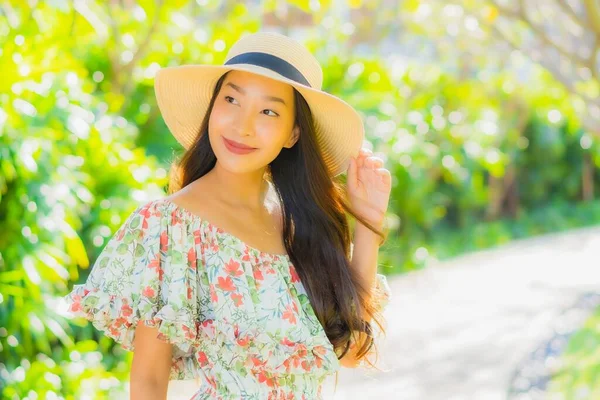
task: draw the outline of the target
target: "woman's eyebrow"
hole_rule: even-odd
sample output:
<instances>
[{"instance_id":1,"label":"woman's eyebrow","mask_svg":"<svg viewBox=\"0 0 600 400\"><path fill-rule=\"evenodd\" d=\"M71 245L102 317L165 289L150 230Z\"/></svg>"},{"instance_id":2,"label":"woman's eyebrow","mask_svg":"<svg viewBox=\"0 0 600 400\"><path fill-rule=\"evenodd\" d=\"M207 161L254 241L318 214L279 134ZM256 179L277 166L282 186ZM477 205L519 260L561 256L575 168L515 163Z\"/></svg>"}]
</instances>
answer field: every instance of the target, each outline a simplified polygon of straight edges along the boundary
<instances>
[{"instance_id":1,"label":"woman's eyebrow","mask_svg":"<svg viewBox=\"0 0 600 400\"><path fill-rule=\"evenodd\" d=\"M286 102L281 98L267 95L262 97L264 98L271 101L279 102L287 106ZM238 92L245 95L246 93L244 89L233 83L229 82L225 85L231 87Z\"/></svg>"}]
</instances>

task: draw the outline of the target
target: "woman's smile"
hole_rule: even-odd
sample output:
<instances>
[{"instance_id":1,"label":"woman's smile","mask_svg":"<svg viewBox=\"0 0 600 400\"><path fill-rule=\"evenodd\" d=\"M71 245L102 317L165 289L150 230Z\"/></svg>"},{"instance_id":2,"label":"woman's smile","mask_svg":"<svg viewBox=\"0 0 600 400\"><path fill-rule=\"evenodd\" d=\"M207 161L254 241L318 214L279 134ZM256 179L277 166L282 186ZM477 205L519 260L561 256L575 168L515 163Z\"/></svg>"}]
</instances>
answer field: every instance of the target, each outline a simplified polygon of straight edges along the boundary
<instances>
[{"instance_id":1,"label":"woman's smile","mask_svg":"<svg viewBox=\"0 0 600 400\"><path fill-rule=\"evenodd\" d=\"M249 147L243 144L233 141L229 140L224 137L223 138L225 145L230 152L237 154L247 154L255 150L257 149L255 148Z\"/></svg>"}]
</instances>

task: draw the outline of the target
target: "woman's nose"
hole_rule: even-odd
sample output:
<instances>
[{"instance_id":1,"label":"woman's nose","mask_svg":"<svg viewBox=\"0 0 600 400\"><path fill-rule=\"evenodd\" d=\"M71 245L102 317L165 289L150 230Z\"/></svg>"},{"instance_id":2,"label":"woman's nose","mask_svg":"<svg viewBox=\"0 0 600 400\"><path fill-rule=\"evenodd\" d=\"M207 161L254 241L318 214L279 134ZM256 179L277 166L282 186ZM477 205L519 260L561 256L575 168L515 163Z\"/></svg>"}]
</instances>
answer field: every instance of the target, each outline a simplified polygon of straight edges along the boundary
<instances>
[{"instance_id":1,"label":"woman's nose","mask_svg":"<svg viewBox=\"0 0 600 400\"><path fill-rule=\"evenodd\" d=\"M255 124L257 115L255 111L250 109L243 110L238 116L239 120L237 121L237 125L240 132L239 133L243 135L253 135L255 131Z\"/></svg>"}]
</instances>

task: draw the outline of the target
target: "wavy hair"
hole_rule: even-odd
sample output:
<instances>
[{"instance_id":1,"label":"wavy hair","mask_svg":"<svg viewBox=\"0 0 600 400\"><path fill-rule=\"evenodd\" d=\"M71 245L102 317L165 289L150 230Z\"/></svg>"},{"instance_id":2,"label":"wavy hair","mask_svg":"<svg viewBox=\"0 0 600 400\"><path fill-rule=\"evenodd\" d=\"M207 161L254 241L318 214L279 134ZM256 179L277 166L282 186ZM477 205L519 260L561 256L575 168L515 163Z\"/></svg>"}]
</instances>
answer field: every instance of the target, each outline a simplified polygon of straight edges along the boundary
<instances>
[{"instance_id":1,"label":"wavy hair","mask_svg":"<svg viewBox=\"0 0 600 400\"><path fill-rule=\"evenodd\" d=\"M299 140L290 148L283 148L278 156L269 165L265 178L272 183L281 205L283 217L283 241L287 252L307 292L311 304L339 359L348 353L352 341L359 346L355 356L359 360L365 360L373 366L366 356L370 353L374 340L371 322L363 319L364 314L375 321L384 333L381 321L377 318L381 316L374 300L350 266L352 240L348 215L352 216L378 235L384 243L388 233L380 231L356 214L350 207L342 177L331 177L317 142L312 113L304 97L294 88L295 122L300 128ZM168 193L176 192L209 172L216 165L216 157L209 142L208 123L210 114L227 72L217 82L207 111L200 126L197 138L178 160L173 161L170 172Z\"/></svg>"}]
</instances>

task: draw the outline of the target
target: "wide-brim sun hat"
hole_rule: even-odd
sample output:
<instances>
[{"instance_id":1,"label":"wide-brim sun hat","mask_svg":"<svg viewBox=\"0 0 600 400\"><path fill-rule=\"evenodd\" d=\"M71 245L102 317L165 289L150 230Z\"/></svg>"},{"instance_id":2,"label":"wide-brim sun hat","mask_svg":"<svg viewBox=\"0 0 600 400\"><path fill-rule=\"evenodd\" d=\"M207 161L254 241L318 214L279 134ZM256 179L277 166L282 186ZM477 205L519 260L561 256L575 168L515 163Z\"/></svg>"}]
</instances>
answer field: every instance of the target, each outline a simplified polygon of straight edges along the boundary
<instances>
[{"instance_id":1,"label":"wide-brim sun hat","mask_svg":"<svg viewBox=\"0 0 600 400\"><path fill-rule=\"evenodd\" d=\"M189 64L162 68L157 71L154 82L155 93L160 112L167 126L178 142L186 149L196 140L203 119L207 111L216 83L225 72L233 70L246 71L287 83L297 89L307 102L313 116L316 139L331 176L336 176L346 171L351 157L357 157L364 138L364 127L361 117L357 111L345 101L322 90L323 72L319 63L306 47L299 42L285 35L274 32L260 32L245 35L232 45L226 56L223 65Z\"/></svg>"}]
</instances>

